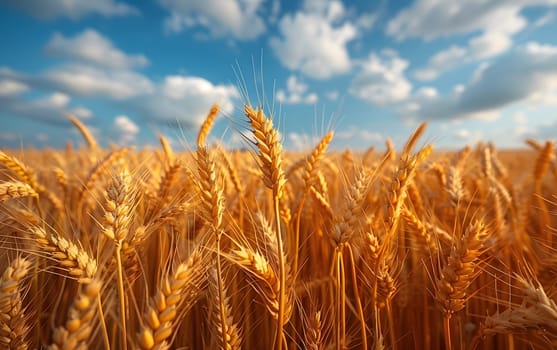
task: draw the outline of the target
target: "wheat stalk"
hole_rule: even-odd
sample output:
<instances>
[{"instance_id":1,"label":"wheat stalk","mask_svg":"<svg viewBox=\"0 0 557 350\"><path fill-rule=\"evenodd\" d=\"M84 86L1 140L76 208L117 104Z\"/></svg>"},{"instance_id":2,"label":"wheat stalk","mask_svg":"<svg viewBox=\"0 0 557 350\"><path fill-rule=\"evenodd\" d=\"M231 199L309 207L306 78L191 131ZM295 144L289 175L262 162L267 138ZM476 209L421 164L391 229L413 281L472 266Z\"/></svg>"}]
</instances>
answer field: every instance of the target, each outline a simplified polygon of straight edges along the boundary
<instances>
[{"instance_id":1,"label":"wheat stalk","mask_svg":"<svg viewBox=\"0 0 557 350\"><path fill-rule=\"evenodd\" d=\"M114 256L116 260L118 289L120 310L120 317L122 328L122 345L123 349L127 349L127 329L126 298L122 257L122 248L124 240L128 237L133 214L133 204L135 201L133 189L131 187L131 177L128 170L125 168L115 176L106 191L105 223L103 233L107 237L114 243Z\"/></svg>"},{"instance_id":2,"label":"wheat stalk","mask_svg":"<svg viewBox=\"0 0 557 350\"><path fill-rule=\"evenodd\" d=\"M247 105L244 107L245 113L249 120L253 134L255 138L255 144L259 151L260 168L264 175L263 180L264 184L272 191L274 211L275 215L278 258L279 291L278 300L277 329L275 339L275 345L277 350L281 350L285 339L284 330L283 326L288 320L290 316L290 311L285 312L288 303L287 295L291 294L287 290L286 280L287 276L286 265L280 219L280 200L283 195L283 190L286 180L282 166L282 145L279 139L278 132L274 129L272 121L266 118L260 108L257 112Z\"/></svg>"}]
</instances>

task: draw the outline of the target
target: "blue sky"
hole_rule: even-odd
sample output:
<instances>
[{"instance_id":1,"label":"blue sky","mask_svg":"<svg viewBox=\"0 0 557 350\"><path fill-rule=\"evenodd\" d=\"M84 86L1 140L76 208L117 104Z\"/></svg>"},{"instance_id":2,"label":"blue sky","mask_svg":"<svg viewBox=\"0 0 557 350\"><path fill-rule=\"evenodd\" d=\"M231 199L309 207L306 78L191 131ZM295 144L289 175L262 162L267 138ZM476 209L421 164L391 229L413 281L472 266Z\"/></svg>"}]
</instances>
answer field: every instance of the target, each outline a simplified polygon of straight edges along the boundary
<instances>
[{"instance_id":1,"label":"blue sky","mask_svg":"<svg viewBox=\"0 0 557 350\"><path fill-rule=\"evenodd\" d=\"M0 57L0 147L64 147L67 142L84 143L66 118L71 114L81 119L104 145L158 145L157 136L164 133L177 148L188 147L212 104L219 101L222 111L211 137L231 147L244 147L245 120L241 112L247 97L255 105L263 101L289 149L305 149L332 127L335 131L334 148L366 149L374 144L381 148L388 136L399 146L421 120L431 121L425 138L440 148L456 148L482 139L494 141L500 147L522 147L524 138L554 139L557 134L557 0L460 0L366 1L186 0L119 1L115 0L0 0L0 35L3 39Z\"/></svg>"}]
</instances>

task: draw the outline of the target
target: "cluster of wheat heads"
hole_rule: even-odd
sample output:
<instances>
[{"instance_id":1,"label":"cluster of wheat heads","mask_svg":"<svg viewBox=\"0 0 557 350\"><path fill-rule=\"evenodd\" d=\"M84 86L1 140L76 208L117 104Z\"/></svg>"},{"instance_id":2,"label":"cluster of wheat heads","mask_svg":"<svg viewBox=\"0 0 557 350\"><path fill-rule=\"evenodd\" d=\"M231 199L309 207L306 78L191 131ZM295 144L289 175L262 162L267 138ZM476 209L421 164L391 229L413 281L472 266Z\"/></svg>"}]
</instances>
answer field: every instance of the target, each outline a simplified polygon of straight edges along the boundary
<instances>
[{"instance_id":1,"label":"cluster of wheat heads","mask_svg":"<svg viewBox=\"0 0 557 350\"><path fill-rule=\"evenodd\" d=\"M432 146L419 141L426 124L420 126L398 153L390 142L385 152L326 152L334 133L328 133L306 154L283 152L279 135L264 111L245 106L245 136L252 146L250 151L231 151L205 142L219 109L215 105L202 126L194 151L175 153L163 137L161 150L101 149L78 119L72 120L85 137L88 146L80 150L0 151L0 347L11 349L241 349L516 349L557 347L557 307L554 300L557 278L555 196L557 173L554 144L529 141L532 150L517 152L498 151L493 145L481 144L454 152L433 152Z\"/></svg>"}]
</instances>

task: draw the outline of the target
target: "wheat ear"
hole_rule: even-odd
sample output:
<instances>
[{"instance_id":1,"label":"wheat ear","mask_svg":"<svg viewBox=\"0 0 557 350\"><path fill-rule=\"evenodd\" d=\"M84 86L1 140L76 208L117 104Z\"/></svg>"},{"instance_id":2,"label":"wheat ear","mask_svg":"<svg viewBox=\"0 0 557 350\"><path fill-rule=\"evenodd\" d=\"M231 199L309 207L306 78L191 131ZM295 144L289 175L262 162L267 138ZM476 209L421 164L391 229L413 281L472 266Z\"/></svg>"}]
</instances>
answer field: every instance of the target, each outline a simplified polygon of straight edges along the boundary
<instances>
[{"instance_id":1,"label":"wheat ear","mask_svg":"<svg viewBox=\"0 0 557 350\"><path fill-rule=\"evenodd\" d=\"M16 157L10 156L0 150L0 164L2 164L6 167L11 170L25 183L31 186L35 190L39 189L39 185L37 182L37 177L35 173L18 159Z\"/></svg>"},{"instance_id":2,"label":"wheat ear","mask_svg":"<svg viewBox=\"0 0 557 350\"><path fill-rule=\"evenodd\" d=\"M410 136L405 145L402 152L402 156L407 155L411 152L418 140L423 134L428 124L427 122L422 122L418 127L411 136Z\"/></svg>"},{"instance_id":3,"label":"wheat ear","mask_svg":"<svg viewBox=\"0 0 557 350\"><path fill-rule=\"evenodd\" d=\"M180 264L175 268L173 272L165 277L155 295L151 298L148 306L143 315L143 327L137 335L137 341L142 349L165 349L169 347L168 339L172 336L174 330L178 325L179 315L185 315L196 302L206 283L206 269L205 265L206 261L199 250L195 250L186 262Z\"/></svg>"},{"instance_id":4,"label":"wheat ear","mask_svg":"<svg viewBox=\"0 0 557 350\"><path fill-rule=\"evenodd\" d=\"M53 343L47 348L50 350L79 350L88 348L87 342L94 328L94 318L96 314L96 300L100 292L102 285L101 280L95 279L88 283L81 285L81 289L75 298L73 303L68 312L67 320L64 326L57 328L53 334Z\"/></svg>"},{"instance_id":5,"label":"wheat ear","mask_svg":"<svg viewBox=\"0 0 557 350\"><path fill-rule=\"evenodd\" d=\"M242 194L244 191L244 187L240 178L238 172L229 155L227 151L219 147L219 153L221 154L225 167L237 193Z\"/></svg>"},{"instance_id":6,"label":"wheat ear","mask_svg":"<svg viewBox=\"0 0 557 350\"><path fill-rule=\"evenodd\" d=\"M27 260L23 258L15 258L4 272L0 280L0 343L5 349L26 350L28 347L26 339L28 328L25 322L24 308L22 306L22 280L28 273L31 263Z\"/></svg>"},{"instance_id":7,"label":"wheat ear","mask_svg":"<svg viewBox=\"0 0 557 350\"><path fill-rule=\"evenodd\" d=\"M79 191L77 197L78 209L81 204L84 196L86 192L91 190L96 181L99 179L102 174L106 172L109 167L114 164L126 154L129 150L129 148L122 148L110 153L95 166L89 173L85 180L84 184Z\"/></svg>"},{"instance_id":8,"label":"wheat ear","mask_svg":"<svg viewBox=\"0 0 557 350\"><path fill-rule=\"evenodd\" d=\"M49 191L41 184L37 181L37 177L34 171L16 158L8 155L2 151L0 151L0 164L4 164L9 169L13 171L23 182L27 184L39 195L44 195L47 200L50 201L56 210L60 211L63 206L60 200L53 192ZM35 196L38 210L41 211L38 200L39 196Z\"/></svg>"},{"instance_id":9,"label":"wheat ear","mask_svg":"<svg viewBox=\"0 0 557 350\"><path fill-rule=\"evenodd\" d=\"M24 197L37 197L38 195L36 191L32 187L26 183L17 181L6 182L0 183L0 202L6 201L10 199Z\"/></svg>"},{"instance_id":10,"label":"wheat ear","mask_svg":"<svg viewBox=\"0 0 557 350\"><path fill-rule=\"evenodd\" d=\"M403 208L401 214L403 218L409 229L421 239L427 249L429 254L433 254L437 252L438 248L435 240L430 231L418 216L413 212L406 208Z\"/></svg>"},{"instance_id":11,"label":"wheat ear","mask_svg":"<svg viewBox=\"0 0 557 350\"><path fill-rule=\"evenodd\" d=\"M88 146L92 151L97 151L99 148L97 143L91 132L89 130L81 121L74 116L70 116L69 119L73 125L77 128L82 135Z\"/></svg>"},{"instance_id":12,"label":"wheat ear","mask_svg":"<svg viewBox=\"0 0 557 350\"><path fill-rule=\"evenodd\" d=\"M313 186L316 180L316 174L318 170L317 165L324 155L334 135L334 134L331 130L323 137L313 150L307 159L304 164L304 171L302 177L305 183L304 189L300 200L298 206L296 217L296 221L294 241L291 252L294 252L294 257L293 266L296 275L298 266L298 253L300 234L300 225L303 208L307 194Z\"/></svg>"},{"instance_id":13,"label":"wheat ear","mask_svg":"<svg viewBox=\"0 0 557 350\"><path fill-rule=\"evenodd\" d=\"M165 136L161 134L160 136L159 134L159 141L163 150L166 160L167 165L174 164L175 155L170 144Z\"/></svg>"},{"instance_id":14,"label":"wheat ear","mask_svg":"<svg viewBox=\"0 0 557 350\"><path fill-rule=\"evenodd\" d=\"M536 162L534 173L534 192L536 204L538 206L540 230L544 233L547 246L551 248L553 239L553 232L548 228L551 222L546 202L542 196L541 197L543 179L549 168L551 162L554 157L554 145L552 141L547 141Z\"/></svg>"},{"instance_id":15,"label":"wheat ear","mask_svg":"<svg viewBox=\"0 0 557 350\"><path fill-rule=\"evenodd\" d=\"M231 251L230 255L230 259L247 273L255 282L253 285L258 294L264 299L267 309L273 318L279 322L286 323L290 317L292 309L291 302L286 303L282 321L279 318L279 305L280 285L277 273L268 259L259 252L245 247L240 247Z\"/></svg>"},{"instance_id":16,"label":"wheat ear","mask_svg":"<svg viewBox=\"0 0 557 350\"><path fill-rule=\"evenodd\" d=\"M96 259L76 244L61 236L53 232L48 234L41 226L34 226L30 228L31 236L42 251L46 253L48 257L54 259L62 269L67 270L69 276L77 279L81 282L87 282L96 275L98 266Z\"/></svg>"},{"instance_id":17,"label":"wheat ear","mask_svg":"<svg viewBox=\"0 0 557 350\"><path fill-rule=\"evenodd\" d=\"M159 214L162 209L171 201L171 189L173 184L177 182L178 177L180 170L184 168L180 162L176 162L169 166L162 176L158 187L157 196L157 201L155 206L151 209L150 213L150 219L152 219L155 215Z\"/></svg>"},{"instance_id":18,"label":"wheat ear","mask_svg":"<svg viewBox=\"0 0 557 350\"><path fill-rule=\"evenodd\" d=\"M203 123L198 133L197 144L198 148L205 146L207 136L210 132L216 118L218 114L219 108L219 104L214 104L206 118Z\"/></svg>"},{"instance_id":19,"label":"wheat ear","mask_svg":"<svg viewBox=\"0 0 557 350\"><path fill-rule=\"evenodd\" d=\"M215 338L220 349L225 350L237 350L241 349L241 345L242 339L240 331L238 327L234 322L230 305L225 287L223 287L224 281L218 281L217 270L214 268L208 271L208 278L209 294L211 298L211 318L216 328L216 332L217 334Z\"/></svg>"},{"instance_id":20,"label":"wheat ear","mask_svg":"<svg viewBox=\"0 0 557 350\"><path fill-rule=\"evenodd\" d=\"M305 348L309 350L320 350L324 349L322 329L323 328L321 311L319 310L310 314L307 321L308 324L305 330Z\"/></svg>"},{"instance_id":21,"label":"wheat ear","mask_svg":"<svg viewBox=\"0 0 557 350\"><path fill-rule=\"evenodd\" d=\"M441 270L440 275L435 284L435 299L442 310L444 314L444 328L446 349L451 350L450 319L453 314L463 309L467 300L467 290L477 274L477 266L480 255L484 252L484 243L487 238L487 231L481 221L477 221L467 227L462 237L456 237L449 257L447 263Z\"/></svg>"},{"instance_id":22,"label":"wheat ear","mask_svg":"<svg viewBox=\"0 0 557 350\"><path fill-rule=\"evenodd\" d=\"M416 169L424 159L428 157L432 151L433 147L429 145L421 149L416 155L404 155L401 163L397 169L391 183L391 189L389 201L389 218L390 224L387 231L390 238L396 229L400 217L400 213L407 195L406 189L414 176Z\"/></svg>"},{"instance_id":23,"label":"wheat ear","mask_svg":"<svg viewBox=\"0 0 557 350\"><path fill-rule=\"evenodd\" d=\"M517 276L518 284L521 288L523 293L523 301L519 306L511 308L487 317L482 325L481 332L482 335L503 334L528 330L535 330L557 332L557 306L554 300L549 297L542 286L537 282L531 281L521 276Z\"/></svg>"},{"instance_id":24,"label":"wheat ear","mask_svg":"<svg viewBox=\"0 0 557 350\"><path fill-rule=\"evenodd\" d=\"M282 166L282 155L281 157L282 147L279 137L278 132L274 129L272 121L266 118L261 109L255 111L252 107L245 105L245 113L249 120L255 139L255 144L259 151L260 168L264 175L263 180L266 186L272 190L275 197L280 198L282 194L282 190L286 180Z\"/></svg>"}]
</instances>

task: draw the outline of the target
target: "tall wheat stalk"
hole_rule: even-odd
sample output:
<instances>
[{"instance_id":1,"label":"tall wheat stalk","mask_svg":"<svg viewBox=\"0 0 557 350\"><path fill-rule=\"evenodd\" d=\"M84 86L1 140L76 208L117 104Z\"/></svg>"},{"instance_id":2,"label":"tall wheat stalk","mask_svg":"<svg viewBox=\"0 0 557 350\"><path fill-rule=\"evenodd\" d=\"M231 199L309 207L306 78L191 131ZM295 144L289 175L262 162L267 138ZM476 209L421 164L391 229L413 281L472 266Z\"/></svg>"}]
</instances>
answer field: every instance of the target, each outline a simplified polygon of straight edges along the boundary
<instances>
[{"instance_id":1,"label":"tall wheat stalk","mask_svg":"<svg viewBox=\"0 0 557 350\"><path fill-rule=\"evenodd\" d=\"M272 121L266 118L261 109L257 111L246 105L245 108L245 113L249 120L252 132L255 138L255 145L259 151L260 168L264 175L263 180L266 186L272 191L273 199L273 203L276 225L276 240L278 256L279 284L277 328L275 339L275 346L277 350L281 350L283 345L286 340L283 330L284 324L286 321L284 312L286 300L286 265L282 234L281 233L280 210L280 199L283 194L283 189L286 181L282 165L282 145L279 139L277 131L274 129Z\"/></svg>"}]
</instances>

